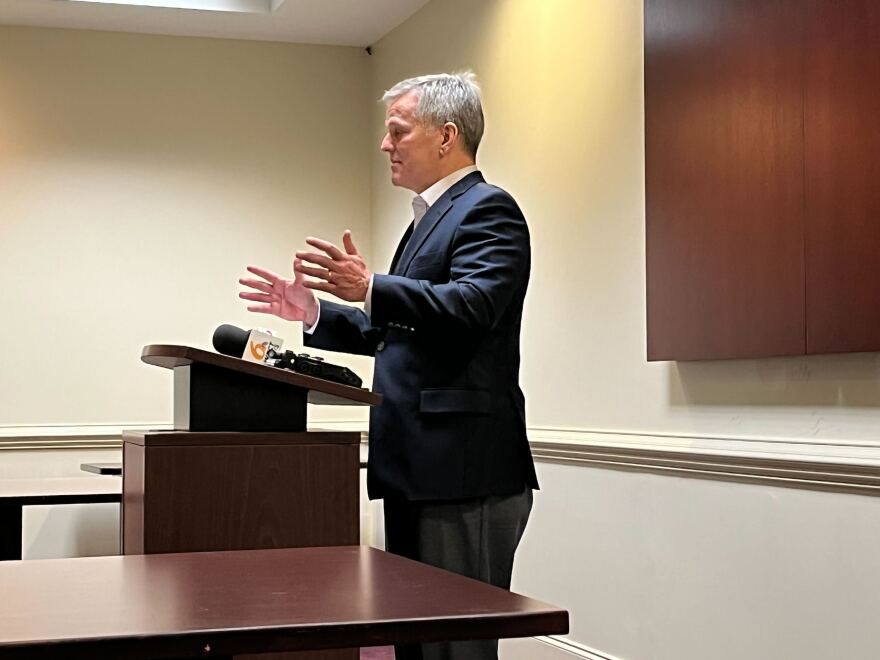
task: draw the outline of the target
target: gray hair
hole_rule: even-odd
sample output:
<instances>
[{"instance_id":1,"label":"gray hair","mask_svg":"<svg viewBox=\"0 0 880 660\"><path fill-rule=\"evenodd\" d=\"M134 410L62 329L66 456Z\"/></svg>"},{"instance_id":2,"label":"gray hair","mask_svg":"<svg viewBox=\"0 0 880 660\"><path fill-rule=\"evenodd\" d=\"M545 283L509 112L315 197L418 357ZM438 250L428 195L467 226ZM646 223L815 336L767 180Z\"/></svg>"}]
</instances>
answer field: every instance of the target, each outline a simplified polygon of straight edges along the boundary
<instances>
[{"instance_id":1,"label":"gray hair","mask_svg":"<svg viewBox=\"0 0 880 660\"><path fill-rule=\"evenodd\" d=\"M462 138L464 149L475 158L484 130L484 119L482 109L480 91L475 74L469 70L461 73L426 75L407 79L397 83L383 95L382 100L388 105L410 92L415 91L418 95L418 102L413 118L429 126L440 127L449 122L456 124Z\"/></svg>"}]
</instances>

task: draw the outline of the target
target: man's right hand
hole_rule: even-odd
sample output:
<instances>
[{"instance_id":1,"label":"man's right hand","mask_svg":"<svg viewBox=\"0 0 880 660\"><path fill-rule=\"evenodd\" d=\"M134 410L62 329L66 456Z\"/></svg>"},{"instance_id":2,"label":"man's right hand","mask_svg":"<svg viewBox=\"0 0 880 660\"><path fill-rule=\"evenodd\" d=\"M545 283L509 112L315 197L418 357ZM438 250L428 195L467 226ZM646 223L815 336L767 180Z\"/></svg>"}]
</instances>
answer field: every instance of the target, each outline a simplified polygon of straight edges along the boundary
<instances>
[{"instance_id":1,"label":"man's right hand","mask_svg":"<svg viewBox=\"0 0 880 660\"><path fill-rule=\"evenodd\" d=\"M238 294L240 298L258 303L247 307L248 311L271 314L290 321L302 321L307 328L313 325L318 319L319 305L317 299L312 291L304 286L304 275L295 270L294 279L285 278L271 271L255 266L248 266L246 270L263 279L241 278L239 283L257 291L243 291ZM294 269L298 264L298 258L294 263Z\"/></svg>"}]
</instances>

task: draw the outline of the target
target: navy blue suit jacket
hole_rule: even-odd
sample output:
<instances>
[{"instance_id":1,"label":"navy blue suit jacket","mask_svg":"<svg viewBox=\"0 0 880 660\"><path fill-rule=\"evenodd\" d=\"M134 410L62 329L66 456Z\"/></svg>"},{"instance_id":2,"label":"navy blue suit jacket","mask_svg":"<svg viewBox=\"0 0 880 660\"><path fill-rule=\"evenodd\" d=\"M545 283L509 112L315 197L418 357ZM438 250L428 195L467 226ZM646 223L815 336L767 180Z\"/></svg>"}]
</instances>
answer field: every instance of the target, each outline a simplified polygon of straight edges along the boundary
<instances>
[{"instance_id":1,"label":"navy blue suit jacket","mask_svg":"<svg viewBox=\"0 0 880 660\"><path fill-rule=\"evenodd\" d=\"M371 499L395 496L413 500L442 500L517 493L538 485L526 434L524 399L519 383L521 317L530 271L529 231L523 215L510 194L485 182L480 172L471 173L452 186L428 209L405 247L407 235L397 250L389 275L374 275L370 316L357 308L322 300L320 321L313 335L303 335L309 347L376 356L373 389L385 395L383 404L370 412L368 487Z\"/></svg>"}]
</instances>

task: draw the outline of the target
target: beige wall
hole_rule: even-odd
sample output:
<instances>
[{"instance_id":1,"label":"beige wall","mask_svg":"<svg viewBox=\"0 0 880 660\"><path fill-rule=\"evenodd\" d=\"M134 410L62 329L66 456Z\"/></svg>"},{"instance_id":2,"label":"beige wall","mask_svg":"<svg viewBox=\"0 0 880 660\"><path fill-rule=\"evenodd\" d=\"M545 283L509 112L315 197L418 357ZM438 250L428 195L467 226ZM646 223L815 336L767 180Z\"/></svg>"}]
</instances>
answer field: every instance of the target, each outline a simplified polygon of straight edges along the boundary
<instances>
[{"instance_id":1,"label":"beige wall","mask_svg":"<svg viewBox=\"0 0 880 660\"><path fill-rule=\"evenodd\" d=\"M372 59L359 49L0 26L0 303L3 308L0 425L164 422L171 416L169 375L138 363L139 346L155 341L206 345L218 321L255 325L236 298L236 275L252 260L284 271L305 233L334 237L350 226L376 269L384 267L408 218L408 194L389 185L386 161L377 149L382 130L381 91L406 75L470 67L482 78L488 123L479 161L489 179L511 190L527 213L533 232L534 270L525 319L523 380L532 427L745 437L875 440L880 426L880 358L874 354L684 364L645 362L644 297L641 1L635 0L435 0L375 45ZM363 420L365 411L337 410L315 416ZM346 358L366 379L370 377L369 360ZM297 328L273 325L298 347ZM38 350L26 344L39 335Z\"/></svg>"},{"instance_id":2,"label":"beige wall","mask_svg":"<svg viewBox=\"0 0 880 660\"><path fill-rule=\"evenodd\" d=\"M532 230L534 261L525 318L523 385L526 393L530 426L622 432L748 437L880 441L880 356L872 354L696 363L646 363L645 322L642 0L434 0L375 45L372 65L374 97L405 76L471 67L482 81L487 128L478 161L488 180L508 189L524 209ZM386 263L408 219L408 195L388 186L386 160L374 153L372 227L378 263ZM380 137L382 107L373 120L374 145Z\"/></svg>"},{"instance_id":3,"label":"beige wall","mask_svg":"<svg viewBox=\"0 0 880 660\"><path fill-rule=\"evenodd\" d=\"M290 272L290 257L308 233L337 238L349 226L369 255L368 56L360 49L0 26L0 309L4 310L0 331L0 425L169 423L171 394L170 373L138 362L142 344L179 343L208 347L213 329L222 321L248 327L267 324L299 347L299 327L248 314L237 297L237 278L252 261L282 272ZM314 417L366 418L363 411L329 410ZM369 365L365 360L347 359L348 363L369 379Z\"/></svg>"}]
</instances>

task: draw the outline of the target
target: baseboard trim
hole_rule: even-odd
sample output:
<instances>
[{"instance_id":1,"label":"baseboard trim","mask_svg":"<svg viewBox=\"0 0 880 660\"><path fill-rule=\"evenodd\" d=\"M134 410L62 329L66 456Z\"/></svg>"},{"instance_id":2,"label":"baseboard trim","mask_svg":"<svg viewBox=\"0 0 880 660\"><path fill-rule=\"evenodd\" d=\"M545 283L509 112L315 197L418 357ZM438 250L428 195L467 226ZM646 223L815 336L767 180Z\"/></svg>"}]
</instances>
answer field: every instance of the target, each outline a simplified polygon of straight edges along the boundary
<instances>
[{"instance_id":1,"label":"baseboard trim","mask_svg":"<svg viewBox=\"0 0 880 660\"><path fill-rule=\"evenodd\" d=\"M582 658L585 660L623 660L622 658L610 655L565 638L549 636L534 637L534 640L552 647L557 650L567 653L577 658Z\"/></svg>"}]
</instances>

